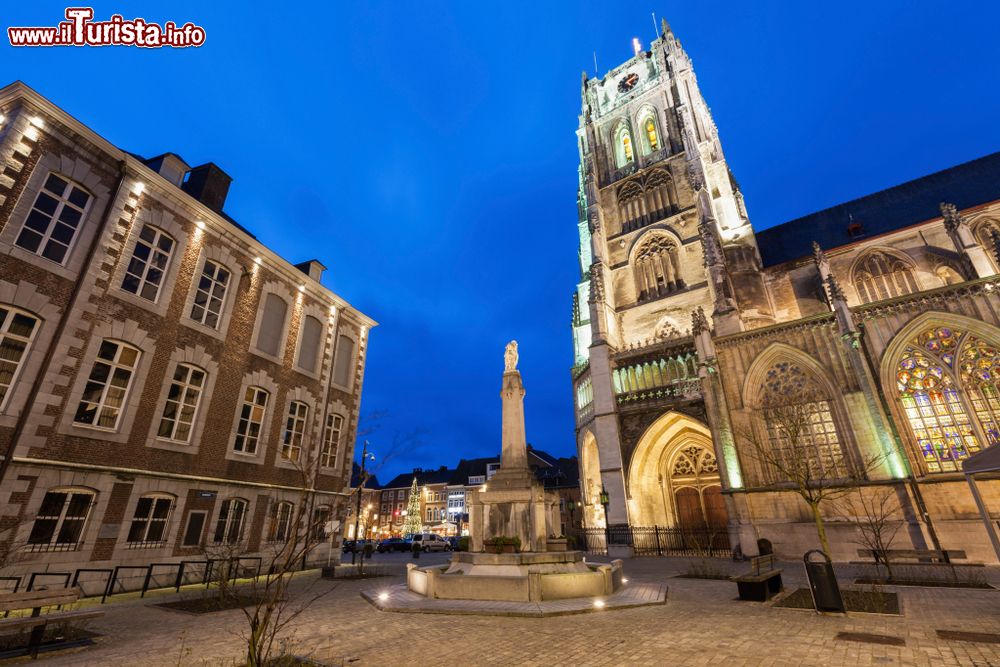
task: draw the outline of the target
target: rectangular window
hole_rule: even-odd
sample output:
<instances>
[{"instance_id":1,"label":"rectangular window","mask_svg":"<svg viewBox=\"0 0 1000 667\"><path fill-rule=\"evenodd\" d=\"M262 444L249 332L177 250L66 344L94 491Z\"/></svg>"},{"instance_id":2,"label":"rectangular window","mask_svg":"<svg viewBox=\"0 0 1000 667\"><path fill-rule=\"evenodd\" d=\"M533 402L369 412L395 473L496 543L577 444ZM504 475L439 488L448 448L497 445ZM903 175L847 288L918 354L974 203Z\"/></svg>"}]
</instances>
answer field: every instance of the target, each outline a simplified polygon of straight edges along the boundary
<instances>
[{"instance_id":1,"label":"rectangular window","mask_svg":"<svg viewBox=\"0 0 1000 667\"><path fill-rule=\"evenodd\" d=\"M282 356L282 336L287 310L287 304L281 297L273 293L268 293L266 296L257 341L257 349L276 358Z\"/></svg>"},{"instance_id":2,"label":"rectangular window","mask_svg":"<svg viewBox=\"0 0 1000 667\"><path fill-rule=\"evenodd\" d=\"M190 315L191 319L214 329L218 329L230 277L229 271L219 264L206 260L196 290Z\"/></svg>"},{"instance_id":3,"label":"rectangular window","mask_svg":"<svg viewBox=\"0 0 1000 667\"><path fill-rule=\"evenodd\" d=\"M204 385L206 374L201 368L185 364L178 364L168 392L158 431L158 437L185 443L189 442L194 421Z\"/></svg>"},{"instance_id":4,"label":"rectangular window","mask_svg":"<svg viewBox=\"0 0 1000 667\"><path fill-rule=\"evenodd\" d=\"M72 182L53 173L49 174L31 209L14 244L59 264L63 263L86 211L91 196Z\"/></svg>"},{"instance_id":5,"label":"rectangular window","mask_svg":"<svg viewBox=\"0 0 1000 667\"><path fill-rule=\"evenodd\" d=\"M156 302L169 262L174 243L172 238L157 228L147 225L142 226L122 283L122 289L142 297L152 302Z\"/></svg>"},{"instance_id":6,"label":"rectangular window","mask_svg":"<svg viewBox=\"0 0 1000 667\"><path fill-rule=\"evenodd\" d=\"M308 408L306 404L300 401L291 401L282 442L282 458L293 461L298 461L301 450Z\"/></svg>"},{"instance_id":7,"label":"rectangular window","mask_svg":"<svg viewBox=\"0 0 1000 667\"><path fill-rule=\"evenodd\" d=\"M339 335L337 343L334 374L334 382L345 387L350 387L353 374L352 371L353 367L354 341L350 338L343 335Z\"/></svg>"},{"instance_id":8,"label":"rectangular window","mask_svg":"<svg viewBox=\"0 0 1000 667\"><path fill-rule=\"evenodd\" d=\"M312 530L311 532L313 541L321 541L325 539L327 534L327 526L330 516L330 508L324 505L316 508L313 513Z\"/></svg>"},{"instance_id":9,"label":"rectangular window","mask_svg":"<svg viewBox=\"0 0 1000 667\"><path fill-rule=\"evenodd\" d=\"M336 456L340 441L343 422L343 418L339 415L333 414L328 414L325 429L320 464L326 467L334 467Z\"/></svg>"},{"instance_id":10,"label":"rectangular window","mask_svg":"<svg viewBox=\"0 0 1000 667\"><path fill-rule=\"evenodd\" d=\"M119 342L106 340L101 343L98 354L83 393L74 418L74 423L112 430L116 428L129 390L139 356L139 350Z\"/></svg>"},{"instance_id":11,"label":"rectangular window","mask_svg":"<svg viewBox=\"0 0 1000 667\"><path fill-rule=\"evenodd\" d=\"M202 511L196 511L189 514L187 525L185 529L182 545L186 547L199 546L201 543L201 537L205 524L207 513Z\"/></svg>"},{"instance_id":12,"label":"rectangular window","mask_svg":"<svg viewBox=\"0 0 1000 667\"><path fill-rule=\"evenodd\" d=\"M294 507L291 502L279 502L276 507L269 538L270 542L279 542L284 543L289 539L291 532L290 530L291 526Z\"/></svg>"},{"instance_id":13,"label":"rectangular window","mask_svg":"<svg viewBox=\"0 0 1000 667\"><path fill-rule=\"evenodd\" d=\"M237 544L242 537L243 525L247 508L247 502L239 497L225 500L221 507L214 537L215 544Z\"/></svg>"},{"instance_id":14,"label":"rectangular window","mask_svg":"<svg viewBox=\"0 0 1000 667\"><path fill-rule=\"evenodd\" d=\"M298 366L302 369L311 373L315 373L316 369L323 329L322 323L314 317L310 316L306 316L303 321L298 360Z\"/></svg>"},{"instance_id":15,"label":"rectangular window","mask_svg":"<svg viewBox=\"0 0 1000 667\"><path fill-rule=\"evenodd\" d=\"M401 499L405 497L405 490L402 490L402 489L397 491L397 499Z\"/></svg>"},{"instance_id":16,"label":"rectangular window","mask_svg":"<svg viewBox=\"0 0 1000 667\"><path fill-rule=\"evenodd\" d=\"M93 493L84 491L68 490L46 492L28 538L28 543L30 551L75 551L80 545L87 519L95 497Z\"/></svg>"},{"instance_id":17,"label":"rectangular window","mask_svg":"<svg viewBox=\"0 0 1000 667\"><path fill-rule=\"evenodd\" d=\"M127 540L129 548L159 546L165 543L164 537L168 518L172 503L172 499L164 496L145 496L139 498L129 532Z\"/></svg>"},{"instance_id":18,"label":"rectangular window","mask_svg":"<svg viewBox=\"0 0 1000 667\"><path fill-rule=\"evenodd\" d=\"M38 319L25 312L6 306L0 306L0 409L4 407L6 396L17 377L23 361L27 355L28 348L37 329Z\"/></svg>"},{"instance_id":19,"label":"rectangular window","mask_svg":"<svg viewBox=\"0 0 1000 667\"><path fill-rule=\"evenodd\" d=\"M269 396L268 392L259 387L251 386L246 389L238 423L236 438L234 444L234 451L241 453L252 455L256 454L262 430L263 423Z\"/></svg>"}]
</instances>

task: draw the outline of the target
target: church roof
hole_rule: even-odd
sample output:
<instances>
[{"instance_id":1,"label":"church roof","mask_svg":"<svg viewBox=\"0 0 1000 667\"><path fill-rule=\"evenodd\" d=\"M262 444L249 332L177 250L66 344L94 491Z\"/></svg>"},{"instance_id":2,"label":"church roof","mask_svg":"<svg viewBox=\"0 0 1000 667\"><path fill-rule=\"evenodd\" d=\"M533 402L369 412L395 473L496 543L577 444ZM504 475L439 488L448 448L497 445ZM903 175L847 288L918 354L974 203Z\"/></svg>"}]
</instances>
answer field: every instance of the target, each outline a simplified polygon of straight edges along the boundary
<instances>
[{"instance_id":1,"label":"church roof","mask_svg":"<svg viewBox=\"0 0 1000 667\"><path fill-rule=\"evenodd\" d=\"M940 217L939 204L943 202L951 203L961 210L1000 199L1000 151L899 185L756 232L756 237L764 266L773 266L810 255L814 240L827 250L883 234ZM848 229L852 222L861 227L852 235Z\"/></svg>"}]
</instances>

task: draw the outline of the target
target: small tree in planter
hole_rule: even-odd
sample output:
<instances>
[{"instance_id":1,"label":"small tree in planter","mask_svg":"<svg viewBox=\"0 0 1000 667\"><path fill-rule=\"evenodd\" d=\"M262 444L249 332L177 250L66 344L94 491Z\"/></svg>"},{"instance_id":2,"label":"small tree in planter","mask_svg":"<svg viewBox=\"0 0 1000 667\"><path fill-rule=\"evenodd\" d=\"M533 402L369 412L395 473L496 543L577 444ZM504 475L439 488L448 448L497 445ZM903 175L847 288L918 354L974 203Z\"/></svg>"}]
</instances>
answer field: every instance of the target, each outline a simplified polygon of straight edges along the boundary
<instances>
[{"instance_id":1,"label":"small tree in planter","mask_svg":"<svg viewBox=\"0 0 1000 667\"><path fill-rule=\"evenodd\" d=\"M887 582L893 582L894 576L890 557L892 544L896 536L905 523L902 519L902 508L897 496L896 489L883 487L869 488L859 487L855 492L843 499L842 506L846 513L856 520L858 529L857 544L873 553L877 575L880 562L886 566Z\"/></svg>"}]
</instances>

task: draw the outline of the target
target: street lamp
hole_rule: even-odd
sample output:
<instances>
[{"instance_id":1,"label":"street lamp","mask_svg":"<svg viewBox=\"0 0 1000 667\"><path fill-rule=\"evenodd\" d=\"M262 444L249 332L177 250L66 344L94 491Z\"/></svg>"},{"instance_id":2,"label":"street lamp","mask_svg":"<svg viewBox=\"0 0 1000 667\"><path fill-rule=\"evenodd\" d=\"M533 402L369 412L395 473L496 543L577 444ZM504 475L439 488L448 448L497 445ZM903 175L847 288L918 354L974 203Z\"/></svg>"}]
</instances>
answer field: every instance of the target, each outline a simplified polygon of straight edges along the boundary
<instances>
[{"instance_id":1,"label":"street lamp","mask_svg":"<svg viewBox=\"0 0 1000 667\"><path fill-rule=\"evenodd\" d=\"M368 451L369 443L366 439L363 443L363 451L361 457L359 477L359 483L357 491L358 495L356 509L354 532L355 542L355 547L352 553L352 565L355 564L356 556L360 539L358 534L362 500L364 493L364 487L367 481L366 468L367 462L376 460L374 454Z\"/></svg>"},{"instance_id":2,"label":"street lamp","mask_svg":"<svg viewBox=\"0 0 1000 667\"><path fill-rule=\"evenodd\" d=\"M603 486L602 487L599 497L600 504L602 505L604 510L605 526L606 547L610 544L610 533L608 515L609 496Z\"/></svg>"}]
</instances>

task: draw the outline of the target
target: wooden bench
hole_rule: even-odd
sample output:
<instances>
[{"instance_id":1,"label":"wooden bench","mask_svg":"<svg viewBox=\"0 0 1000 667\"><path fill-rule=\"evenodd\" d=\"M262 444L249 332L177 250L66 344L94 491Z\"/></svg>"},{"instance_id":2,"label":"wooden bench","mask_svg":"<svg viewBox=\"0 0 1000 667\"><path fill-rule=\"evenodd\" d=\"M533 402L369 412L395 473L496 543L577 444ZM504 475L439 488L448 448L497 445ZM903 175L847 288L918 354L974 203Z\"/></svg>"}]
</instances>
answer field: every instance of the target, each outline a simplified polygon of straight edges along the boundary
<instances>
[{"instance_id":1,"label":"wooden bench","mask_svg":"<svg viewBox=\"0 0 1000 667\"><path fill-rule=\"evenodd\" d=\"M31 616L14 616L0 619L0 631L32 629L26 652L36 659L47 624L83 620L103 616L104 612L96 609L84 610L56 611L41 615L41 608L46 607L59 606L76 602L80 598L80 588L59 588L57 589L41 589L24 592L0 594L0 612L13 612L31 610Z\"/></svg>"},{"instance_id":2,"label":"wooden bench","mask_svg":"<svg viewBox=\"0 0 1000 667\"><path fill-rule=\"evenodd\" d=\"M888 549L884 552L891 561L904 560L915 560L924 562L949 564L956 560L966 560L967 556L965 550L941 550L919 549ZM882 561L880 552L870 549L858 549L858 556L871 558L877 563Z\"/></svg>"},{"instance_id":3,"label":"wooden bench","mask_svg":"<svg viewBox=\"0 0 1000 667\"><path fill-rule=\"evenodd\" d=\"M740 600L746 600L764 602L771 598L782 590L781 569L774 569L774 555L763 555L750 558L751 572L730 578L737 583Z\"/></svg>"}]
</instances>

